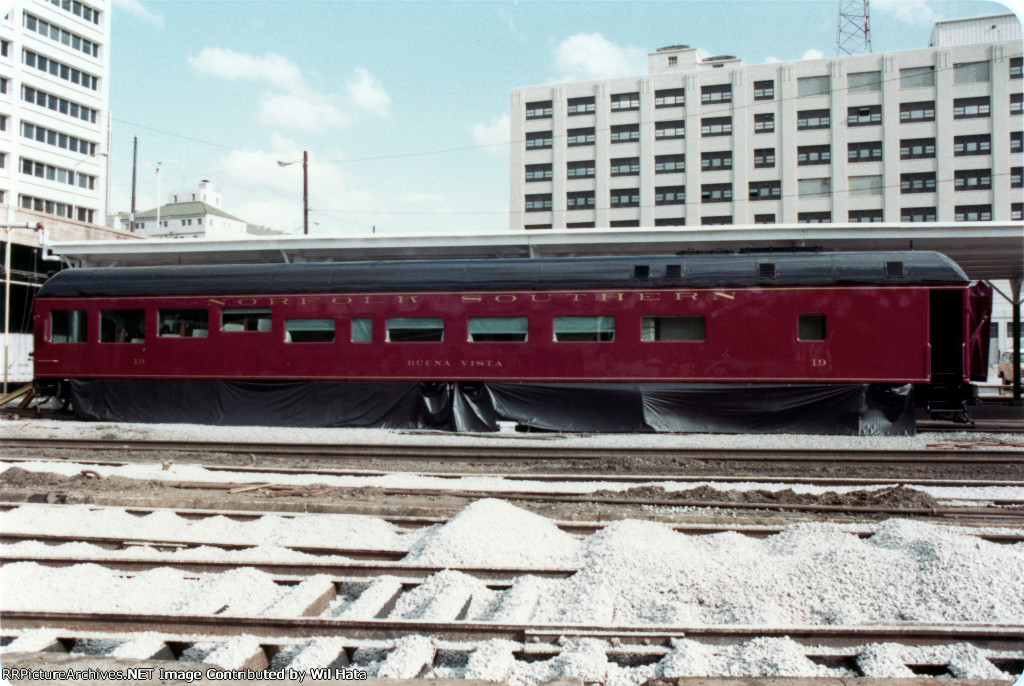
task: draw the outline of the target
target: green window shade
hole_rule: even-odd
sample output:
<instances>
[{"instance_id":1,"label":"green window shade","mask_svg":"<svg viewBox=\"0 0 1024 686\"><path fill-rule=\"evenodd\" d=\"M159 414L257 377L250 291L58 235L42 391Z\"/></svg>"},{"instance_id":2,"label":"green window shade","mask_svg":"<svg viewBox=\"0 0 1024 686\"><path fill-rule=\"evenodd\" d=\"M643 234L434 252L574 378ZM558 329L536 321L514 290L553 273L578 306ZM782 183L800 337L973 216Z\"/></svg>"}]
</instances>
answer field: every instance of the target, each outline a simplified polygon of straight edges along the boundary
<instances>
[{"instance_id":1,"label":"green window shade","mask_svg":"<svg viewBox=\"0 0 1024 686\"><path fill-rule=\"evenodd\" d=\"M611 316L563 316L554 318L554 332L556 341L609 341L614 340L615 328L615 318Z\"/></svg>"},{"instance_id":2,"label":"green window shade","mask_svg":"<svg viewBox=\"0 0 1024 686\"><path fill-rule=\"evenodd\" d=\"M357 318L352 320L352 342L372 342L372 319L368 318Z\"/></svg>"},{"instance_id":3,"label":"green window shade","mask_svg":"<svg viewBox=\"0 0 1024 686\"><path fill-rule=\"evenodd\" d=\"M472 317L469 320L469 332L470 340L475 342L494 341L527 341L528 327L528 317Z\"/></svg>"}]
</instances>

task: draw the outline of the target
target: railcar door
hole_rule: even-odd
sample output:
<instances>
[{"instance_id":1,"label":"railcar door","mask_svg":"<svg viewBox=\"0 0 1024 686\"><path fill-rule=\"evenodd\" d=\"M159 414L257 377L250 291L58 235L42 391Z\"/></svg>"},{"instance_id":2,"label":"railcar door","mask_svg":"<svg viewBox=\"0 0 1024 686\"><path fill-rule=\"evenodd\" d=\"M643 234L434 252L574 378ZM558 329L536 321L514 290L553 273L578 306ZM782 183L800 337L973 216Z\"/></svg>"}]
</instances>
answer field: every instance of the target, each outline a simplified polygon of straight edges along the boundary
<instances>
[{"instance_id":1,"label":"railcar door","mask_svg":"<svg viewBox=\"0 0 1024 686\"><path fill-rule=\"evenodd\" d=\"M963 351L964 345L964 292L960 290L937 290L930 292L930 328L932 381L959 381L963 379L964 367Z\"/></svg>"}]
</instances>

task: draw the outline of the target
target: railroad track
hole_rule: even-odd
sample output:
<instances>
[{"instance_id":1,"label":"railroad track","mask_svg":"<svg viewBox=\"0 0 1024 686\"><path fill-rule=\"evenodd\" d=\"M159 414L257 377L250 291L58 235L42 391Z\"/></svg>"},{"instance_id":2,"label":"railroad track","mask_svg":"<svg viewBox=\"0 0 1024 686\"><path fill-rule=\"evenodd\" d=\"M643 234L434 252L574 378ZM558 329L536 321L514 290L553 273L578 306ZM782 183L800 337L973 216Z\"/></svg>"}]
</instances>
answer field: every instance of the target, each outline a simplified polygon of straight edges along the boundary
<instances>
[{"instance_id":1,"label":"railroad track","mask_svg":"<svg viewBox=\"0 0 1024 686\"><path fill-rule=\"evenodd\" d=\"M661 447L624 448L509 444L499 445L411 445L313 444L199 442L193 441L38 438L0 439L0 449L56 449L245 454L256 456L295 456L361 459L434 460L506 464L510 461L545 460L599 460L611 458L661 458L760 463L771 462L885 464L895 463L996 465L1019 464L1024 460L1024 450L1020 446L959 448L949 447L899 450L885 449L828 450L789 448L783 449L749 448Z\"/></svg>"}]
</instances>

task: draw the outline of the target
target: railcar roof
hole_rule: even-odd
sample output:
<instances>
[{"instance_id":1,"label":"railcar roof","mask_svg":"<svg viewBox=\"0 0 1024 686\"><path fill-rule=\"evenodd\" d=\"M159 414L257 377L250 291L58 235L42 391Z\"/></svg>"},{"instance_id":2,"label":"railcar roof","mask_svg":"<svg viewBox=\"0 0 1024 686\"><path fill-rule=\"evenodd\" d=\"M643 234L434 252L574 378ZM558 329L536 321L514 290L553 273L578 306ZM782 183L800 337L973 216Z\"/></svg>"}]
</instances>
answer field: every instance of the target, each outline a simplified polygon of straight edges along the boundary
<instances>
[{"instance_id":1,"label":"railcar roof","mask_svg":"<svg viewBox=\"0 0 1024 686\"><path fill-rule=\"evenodd\" d=\"M238 265L206 265L80 269L67 269L50 278L39 291L39 297L90 297L182 295L210 295L411 291L485 291L508 290L834 285L928 285L969 283L965 274L952 260L936 252L903 252L699 254L656 256L387 261Z\"/></svg>"}]
</instances>

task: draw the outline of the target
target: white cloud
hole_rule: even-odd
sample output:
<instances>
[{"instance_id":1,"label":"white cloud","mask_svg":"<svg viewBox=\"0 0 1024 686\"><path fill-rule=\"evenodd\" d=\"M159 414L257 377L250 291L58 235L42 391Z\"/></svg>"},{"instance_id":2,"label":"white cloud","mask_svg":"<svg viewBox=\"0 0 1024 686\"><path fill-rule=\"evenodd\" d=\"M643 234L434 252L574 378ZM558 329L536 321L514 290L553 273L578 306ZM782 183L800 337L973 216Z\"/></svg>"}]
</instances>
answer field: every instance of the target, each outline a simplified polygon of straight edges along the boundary
<instances>
[{"instance_id":1,"label":"white cloud","mask_svg":"<svg viewBox=\"0 0 1024 686\"><path fill-rule=\"evenodd\" d=\"M486 146L490 152L501 154L507 152L507 146L510 140L510 116L506 114L494 118L489 124L478 123L472 127L472 134L475 141L482 146Z\"/></svg>"},{"instance_id":2,"label":"white cloud","mask_svg":"<svg viewBox=\"0 0 1024 686\"><path fill-rule=\"evenodd\" d=\"M647 51L640 48L617 45L609 41L600 34L576 34L562 41L556 49L555 66L559 73L558 81L582 81L603 79L645 74L647 70Z\"/></svg>"},{"instance_id":3,"label":"white cloud","mask_svg":"<svg viewBox=\"0 0 1024 686\"><path fill-rule=\"evenodd\" d=\"M389 115L390 97L383 87L370 72L362 68L356 68L347 83L348 94L354 104L358 107L383 116Z\"/></svg>"},{"instance_id":4,"label":"white cloud","mask_svg":"<svg viewBox=\"0 0 1024 686\"><path fill-rule=\"evenodd\" d=\"M259 104L259 121L267 126L288 130L296 130L316 132L346 125L349 121L349 117L327 98L315 92L303 90L289 93L265 93Z\"/></svg>"},{"instance_id":5,"label":"white cloud","mask_svg":"<svg viewBox=\"0 0 1024 686\"><path fill-rule=\"evenodd\" d=\"M820 50L812 48L804 52L800 59L805 60L821 59L824 57L824 53Z\"/></svg>"},{"instance_id":6,"label":"white cloud","mask_svg":"<svg viewBox=\"0 0 1024 686\"><path fill-rule=\"evenodd\" d=\"M913 25L932 25L939 17L930 5L929 0L873 0L871 4L872 13L880 13L888 15L894 18L898 21Z\"/></svg>"},{"instance_id":7,"label":"white cloud","mask_svg":"<svg viewBox=\"0 0 1024 686\"><path fill-rule=\"evenodd\" d=\"M261 57L237 52L227 48L206 47L197 56L188 56L188 61L195 71L201 75L218 77L234 80L262 80L279 87L288 90L303 88L303 79L300 69L286 58L273 53L267 53Z\"/></svg>"},{"instance_id":8,"label":"white cloud","mask_svg":"<svg viewBox=\"0 0 1024 686\"><path fill-rule=\"evenodd\" d=\"M147 23L157 26L163 30L165 18L161 15L150 10L146 7L138 0L114 0L112 5L114 9L118 11L123 10L128 14Z\"/></svg>"}]
</instances>

